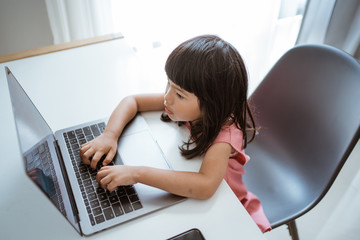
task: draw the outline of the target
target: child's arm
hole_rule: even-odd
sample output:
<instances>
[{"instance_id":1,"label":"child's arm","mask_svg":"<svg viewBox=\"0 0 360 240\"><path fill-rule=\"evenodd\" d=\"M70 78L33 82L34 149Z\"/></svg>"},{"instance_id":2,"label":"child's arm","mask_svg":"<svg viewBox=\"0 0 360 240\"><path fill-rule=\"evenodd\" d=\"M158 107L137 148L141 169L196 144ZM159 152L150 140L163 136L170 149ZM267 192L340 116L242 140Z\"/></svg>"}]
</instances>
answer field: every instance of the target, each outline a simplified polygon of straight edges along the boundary
<instances>
[{"instance_id":1,"label":"child's arm","mask_svg":"<svg viewBox=\"0 0 360 240\"><path fill-rule=\"evenodd\" d=\"M164 94L153 94L151 95L143 95L129 96L123 99L115 109L112 114L102 135L87 143L83 145L80 150L80 155L84 163L89 165L90 163L91 168L95 169L98 162L104 154L106 157L104 160L103 165L106 165L111 162L114 157L116 153L117 147L117 143L118 139L127 123L140 111L163 110L164 108ZM91 156L92 158L90 162Z\"/></svg>"},{"instance_id":2,"label":"child's arm","mask_svg":"<svg viewBox=\"0 0 360 240\"><path fill-rule=\"evenodd\" d=\"M199 172L188 172L165 170L140 166L122 166L122 165L102 167L97 174L97 180L101 185L102 187L112 191L121 185L130 185L138 183L141 183L162 189L171 193L187 197L202 199L206 199L210 197L214 194L221 182L226 172L229 156L233 148L228 143L216 143L209 148L204 157L204 159Z\"/></svg>"}]
</instances>

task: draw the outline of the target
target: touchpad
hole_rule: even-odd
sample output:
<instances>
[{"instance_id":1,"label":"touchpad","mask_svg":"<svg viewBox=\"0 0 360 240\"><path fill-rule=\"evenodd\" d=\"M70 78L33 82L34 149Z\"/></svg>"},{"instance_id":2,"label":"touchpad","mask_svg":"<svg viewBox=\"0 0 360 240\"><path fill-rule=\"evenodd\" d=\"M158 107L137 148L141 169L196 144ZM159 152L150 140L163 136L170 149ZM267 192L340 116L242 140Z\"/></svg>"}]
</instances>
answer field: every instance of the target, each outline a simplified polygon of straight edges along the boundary
<instances>
[{"instance_id":1,"label":"touchpad","mask_svg":"<svg viewBox=\"0 0 360 240\"><path fill-rule=\"evenodd\" d=\"M118 153L120 156L124 165L139 166L145 166L163 169L169 169L169 166L159 146L153 138L148 130L142 131L127 135L120 138L118 144Z\"/></svg>"}]
</instances>

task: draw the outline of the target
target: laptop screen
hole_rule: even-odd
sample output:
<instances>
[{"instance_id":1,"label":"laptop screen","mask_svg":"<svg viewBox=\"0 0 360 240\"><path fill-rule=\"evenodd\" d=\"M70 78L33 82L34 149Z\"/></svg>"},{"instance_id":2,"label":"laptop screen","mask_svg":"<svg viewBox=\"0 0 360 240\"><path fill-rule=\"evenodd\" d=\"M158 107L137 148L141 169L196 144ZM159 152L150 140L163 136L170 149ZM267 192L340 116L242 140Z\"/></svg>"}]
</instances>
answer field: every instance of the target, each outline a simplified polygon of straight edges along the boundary
<instances>
[{"instance_id":1,"label":"laptop screen","mask_svg":"<svg viewBox=\"0 0 360 240\"><path fill-rule=\"evenodd\" d=\"M54 136L52 131L32 102L22 88L8 68L6 68L6 72L13 110L19 143L26 173L42 190L61 212L66 216L66 212L64 208L58 181L55 169L56 165L55 161L57 161L53 143L54 143Z\"/></svg>"}]
</instances>

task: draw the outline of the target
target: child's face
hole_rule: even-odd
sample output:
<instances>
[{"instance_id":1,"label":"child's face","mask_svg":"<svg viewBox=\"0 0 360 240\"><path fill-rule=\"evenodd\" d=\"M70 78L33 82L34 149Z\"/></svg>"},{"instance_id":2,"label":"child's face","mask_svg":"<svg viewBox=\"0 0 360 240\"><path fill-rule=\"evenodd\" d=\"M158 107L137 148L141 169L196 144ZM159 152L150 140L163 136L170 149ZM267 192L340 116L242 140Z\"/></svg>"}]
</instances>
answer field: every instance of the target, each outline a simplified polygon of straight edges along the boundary
<instances>
[{"instance_id":1,"label":"child's face","mask_svg":"<svg viewBox=\"0 0 360 240\"><path fill-rule=\"evenodd\" d=\"M176 121L193 121L199 119L201 116L201 112L198 98L194 94L187 91L183 89L174 83L169 79L164 98L164 102L165 110L171 120Z\"/></svg>"}]
</instances>

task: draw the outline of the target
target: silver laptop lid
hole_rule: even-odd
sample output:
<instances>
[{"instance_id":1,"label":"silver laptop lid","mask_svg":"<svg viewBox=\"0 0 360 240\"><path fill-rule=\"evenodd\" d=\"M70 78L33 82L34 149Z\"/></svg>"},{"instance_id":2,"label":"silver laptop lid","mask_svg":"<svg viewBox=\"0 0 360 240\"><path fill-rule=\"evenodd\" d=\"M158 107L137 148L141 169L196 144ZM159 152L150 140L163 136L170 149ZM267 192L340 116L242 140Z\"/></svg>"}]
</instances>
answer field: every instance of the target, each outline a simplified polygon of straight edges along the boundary
<instances>
[{"instance_id":1,"label":"silver laptop lid","mask_svg":"<svg viewBox=\"0 0 360 240\"><path fill-rule=\"evenodd\" d=\"M62 160L58 158L54 144L55 139L52 131L42 116L9 69L5 67L8 85L17 133L21 153L23 158L24 168L27 175L42 191L56 207L79 232L79 227L76 220L76 214L72 209L68 193L62 172Z\"/></svg>"}]
</instances>

